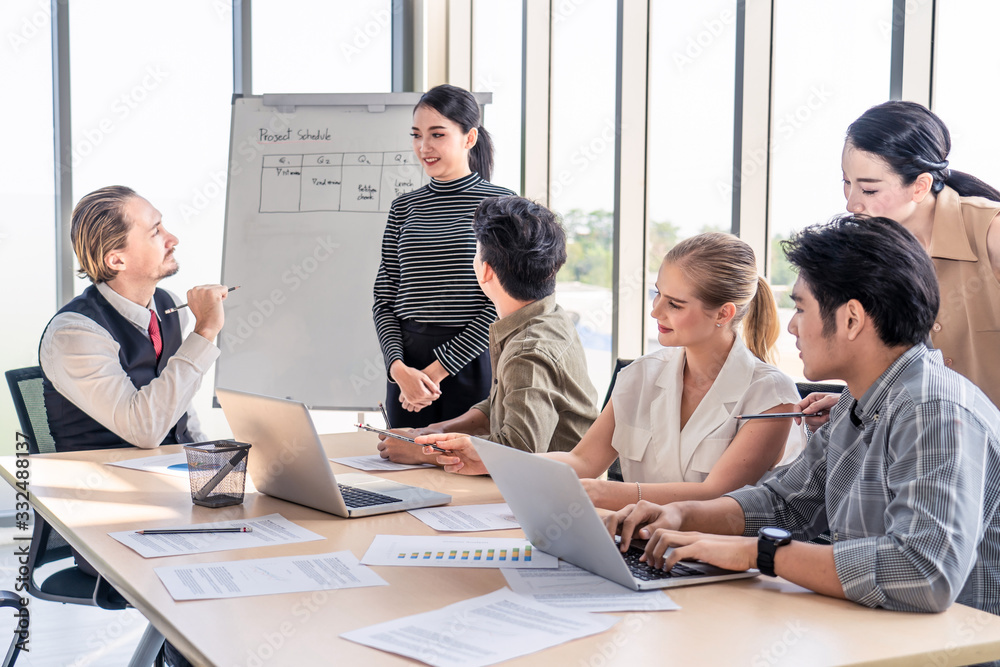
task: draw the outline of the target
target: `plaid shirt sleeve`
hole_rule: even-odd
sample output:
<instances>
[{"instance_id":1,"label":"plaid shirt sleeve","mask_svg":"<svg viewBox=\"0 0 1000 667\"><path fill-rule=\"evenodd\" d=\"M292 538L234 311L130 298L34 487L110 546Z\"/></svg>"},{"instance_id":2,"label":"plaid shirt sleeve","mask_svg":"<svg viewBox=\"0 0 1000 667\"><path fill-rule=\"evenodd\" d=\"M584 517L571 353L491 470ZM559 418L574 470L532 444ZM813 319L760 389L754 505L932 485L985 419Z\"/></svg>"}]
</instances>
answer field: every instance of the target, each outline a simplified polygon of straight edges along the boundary
<instances>
[{"instance_id":1,"label":"plaid shirt sleeve","mask_svg":"<svg viewBox=\"0 0 1000 667\"><path fill-rule=\"evenodd\" d=\"M834 560L846 596L866 606L905 611L944 611L959 595L977 559L977 548L982 538L981 528L986 478L986 457L990 447L986 431L971 412L950 401L923 402L893 422L891 456L886 457L885 481L892 497L884 513L884 535L855 538L849 535L834 535ZM863 491L866 479L851 487Z\"/></svg>"},{"instance_id":2,"label":"plaid shirt sleeve","mask_svg":"<svg viewBox=\"0 0 1000 667\"><path fill-rule=\"evenodd\" d=\"M826 484L826 458L828 427L824 426L811 436L803 453L789 465L773 474L756 487L747 487L727 494L739 503L744 513L746 536L756 536L762 526L781 526L792 532L795 539L809 540L826 530L825 496Z\"/></svg>"}]
</instances>

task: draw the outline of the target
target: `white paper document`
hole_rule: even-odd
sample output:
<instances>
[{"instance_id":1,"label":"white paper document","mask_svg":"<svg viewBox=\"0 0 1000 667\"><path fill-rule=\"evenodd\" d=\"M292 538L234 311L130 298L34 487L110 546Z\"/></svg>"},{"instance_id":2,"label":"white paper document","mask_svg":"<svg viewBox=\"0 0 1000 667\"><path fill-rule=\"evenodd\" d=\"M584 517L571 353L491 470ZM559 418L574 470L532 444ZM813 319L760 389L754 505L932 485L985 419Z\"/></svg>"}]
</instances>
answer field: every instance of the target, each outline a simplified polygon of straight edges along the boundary
<instances>
[{"instance_id":1,"label":"white paper document","mask_svg":"<svg viewBox=\"0 0 1000 667\"><path fill-rule=\"evenodd\" d=\"M145 558L159 557L276 545L281 545L325 539L320 535L301 527L278 514L259 517L190 525L163 527L157 528L195 529L243 526L253 528L251 533L199 533L142 535L134 531L124 531L109 533L111 537L134 550Z\"/></svg>"},{"instance_id":2,"label":"white paper document","mask_svg":"<svg viewBox=\"0 0 1000 667\"><path fill-rule=\"evenodd\" d=\"M387 459L383 459L380 455L369 455L367 456L356 456L352 457L330 458L331 461L350 467L366 471L383 471L404 470L428 467L436 467L431 464L403 464L393 462Z\"/></svg>"},{"instance_id":3,"label":"white paper document","mask_svg":"<svg viewBox=\"0 0 1000 667\"><path fill-rule=\"evenodd\" d=\"M189 478L186 454L182 453L157 456L151 456L115 462L111 462L106 464L147 472L151 472L185 478Z\"/></svg>"},{"instance_id":4,"label":"white paper document","mask_svg":"<svg viewBox=\"0 0 1000 667\"><path fill-rule=\"evenodd\" d=\"M576 639L605 631L618 622L618 618L553 608L518 595L505 588L487 595L456 603L438 610L415 615L344 633L343 638L368 646L415 659L436 667L475 667L489 665L532 653Z\"/></svg>"},{"instance_id":5,"label":"white paper document","mask_svg":"<svg viewBox=\"0 0 1000 667\"><path fill-rule=\"evenodd\" d=\"M562 608L594 612L645 611L664 611L681 609L664 591L635 591L582 569L565 561L560 561L558 569L530 569L504 570L502 573L513 591L542 603Z\"/></svg>"},{"instance_id":6,"label":"white paper document","mask_svg":"<svg viewBox=\"0 0 1000 667\"><path fill-rule=\"evenodd\" d=\"M461 506L424 508L409 511L409 513L427 525L435 530L444 532L473 531L482 531L519 528L519 524L506 503L470 505Z\"/></svg>"},{"instance_id":7,"label":"white paper document","mask_svg":"<svg viewBox=\"0 0 1000 667\"><path fill-rule=\"evenodd\" d=\"M452 567L495 568L558 568L558 559L533 547L530 542L522 538L480 538L474 537L377 535L361 561L368 565Z\"/></svg>"},{"instance_id":8,"label":"white paper document","mask_svg":"<svg viewBox=\"0 0 1000 667\"><path fill-rule=\"evenodd\" d=\"M238 597L388 585L386 581L369 568L360 564L349 550L332 553L177 566L159 567L154 570L174 600L196 600Z\"/></svg>"}]
</instances>

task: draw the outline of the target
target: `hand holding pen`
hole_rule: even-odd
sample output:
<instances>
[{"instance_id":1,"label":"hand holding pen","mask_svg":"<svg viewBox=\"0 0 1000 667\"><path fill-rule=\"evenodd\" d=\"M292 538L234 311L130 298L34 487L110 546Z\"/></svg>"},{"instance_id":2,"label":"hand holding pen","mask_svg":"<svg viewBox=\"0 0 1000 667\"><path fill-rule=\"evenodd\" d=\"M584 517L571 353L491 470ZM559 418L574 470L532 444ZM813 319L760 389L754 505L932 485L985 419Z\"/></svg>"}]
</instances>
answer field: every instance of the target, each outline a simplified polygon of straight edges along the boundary
<instances>
[{"instance_id":1,"label":"hand holding pen","mask_svg":"<svg viewBox=\"0 0 1000 667\"><path fill-rule=\"evenodd\" d=\"M814 432L829 420L830 412L840 398L840 394L815 392L808 395L794 406L795 410L805 413L802 417L795 420L797 425L804 421L807 427Z\"/></svg>"},{"instance_id":2,"label":"hand holding pen","mask_svg":"<svg viewBox=\"0 0 1000 667\"><path fill-rule=\"evenodd\" d=\"M741 414L734 417L738 420L774 419L794 419L796 424L801 424L803 420L810 429L814 431L828 421L830 410L839 400L838 394L813 393L794 405L796 412L773 412L753 414Z\"/></svg>"},{"instance_id":3,"label":"hand holding pen","mask_svg":"<svg viewBox=\"0 0 1000 667\"><path fill-rule=\"evenodd\" d=\"M194 332L213 343L224 324L225 318L223 304L230 292L237 288L228 288L223 285L202 285L190 289L187 293L187 302L183 305L189 308L195 319Z\"/></svg>"},{"instance_id":4,"label":"hand holding pen","mask_svg":"<svg viewBox=\"0 0 1000 667\"><path fill-rule=\"evenodd\" d=\"M174 313L184 308L189 306L189 303L184 303L174 307L166 309L164 312L165 315ZM234 287L229 287L226 291L227 294L232 292L240 288L240 286L232 286Z\"/></svg>"},{"instance_id":5,"label":"hand holding pen","mask_svg":"<svg viewBox=\"0 0 1000 667\"><path fill-rule=\"evenodd\" d=\"M380 429L364 424L355 424L356 427L364 430L377 433L386 437L410 443L417 444L415 439L407 436L384 429ZM446 450L437 447L433 445L418 445L421 446L429 446L440 452L445 452Z\"/></svg>"}]
</instances>

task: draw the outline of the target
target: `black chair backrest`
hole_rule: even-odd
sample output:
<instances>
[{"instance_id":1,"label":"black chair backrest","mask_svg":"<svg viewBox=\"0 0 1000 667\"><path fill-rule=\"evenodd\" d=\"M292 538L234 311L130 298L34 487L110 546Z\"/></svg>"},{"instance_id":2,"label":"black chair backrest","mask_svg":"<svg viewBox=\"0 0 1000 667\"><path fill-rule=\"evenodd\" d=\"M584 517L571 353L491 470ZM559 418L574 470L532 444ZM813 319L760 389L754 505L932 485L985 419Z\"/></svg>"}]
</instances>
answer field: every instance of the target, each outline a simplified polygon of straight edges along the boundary
<instances>
[{"instance_id":1,"label":"black chair backrest","mask_svg":"<svg viewBox=\"0 0 1000 667\"><path fill-rule=\"evenodd\" d=\"M611 398L616 381L619 372L633 361L632 359L624 359L618 358L616 362L612 375L608 390L602 408L606 407ZM617 458L608 469L608 479L611 481L623 481L620 462Z\"/></svg>"},{"instance_id":2,"label":"black chair backrest","mask_svg":"<svg viewBox=\"0 0 1000 667\"><path fill-rule=\"evenodd\" d=\"M55 444L49 430L43 395L42 380L42 372L39 366L6 371L6 377L22 431L28 439L30 453L52 453L56 451Z\"/></svg>"},{"instance_id":3,"label":"black chair backrest","mask_svg":"<svg viewBox=\"0 0 1000 667\"><path fill-rule=\"evenodd\" d=\"M618 373L624 368L634 361L633 359L624 359L618 358L616 362L606 396L601 408L606 407L611 398L616 381Z\"/></svg>"},{"instance_id":4,"label":"black chair backrest","mask_svg":"<svg viewBox=\"0 0 1000 667\"><path fill-rule=\"evenodd\" d=\"M827 383L797 382L796 385L801 398L804 398L810 394L815 392L828 393L833 393L840 394L846 386L842 384Z\"/></svg>"}]
</instances>

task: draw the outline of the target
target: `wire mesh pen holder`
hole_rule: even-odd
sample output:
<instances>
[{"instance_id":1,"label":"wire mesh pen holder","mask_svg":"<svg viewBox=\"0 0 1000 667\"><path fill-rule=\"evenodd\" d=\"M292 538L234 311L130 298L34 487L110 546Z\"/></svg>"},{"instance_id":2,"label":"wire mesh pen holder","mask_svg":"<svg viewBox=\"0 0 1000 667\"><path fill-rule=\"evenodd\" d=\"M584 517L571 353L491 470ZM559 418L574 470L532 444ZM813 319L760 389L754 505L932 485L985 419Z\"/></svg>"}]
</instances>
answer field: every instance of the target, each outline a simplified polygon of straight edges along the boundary
<instances>
[{"instance_id":1,"label":"wire mesh pen holder","mask_svg":"<svg viewBox=\"0 0 1000 667\"><path fill-rule=\"evenodd\" d=\"M213 441L183 446L187 459L192 499L194 504L213 508L241 504L244 500L247 460L251 444L232 441Z\"/></svg>"}]
</instances>

